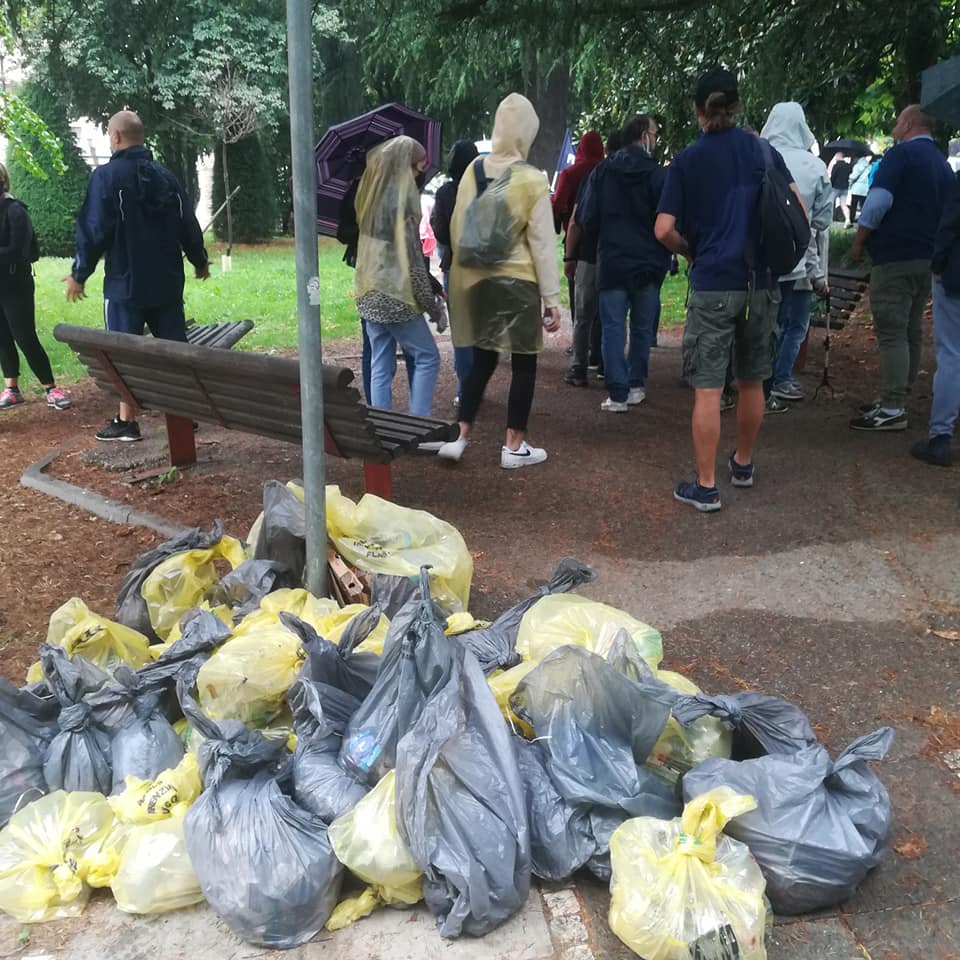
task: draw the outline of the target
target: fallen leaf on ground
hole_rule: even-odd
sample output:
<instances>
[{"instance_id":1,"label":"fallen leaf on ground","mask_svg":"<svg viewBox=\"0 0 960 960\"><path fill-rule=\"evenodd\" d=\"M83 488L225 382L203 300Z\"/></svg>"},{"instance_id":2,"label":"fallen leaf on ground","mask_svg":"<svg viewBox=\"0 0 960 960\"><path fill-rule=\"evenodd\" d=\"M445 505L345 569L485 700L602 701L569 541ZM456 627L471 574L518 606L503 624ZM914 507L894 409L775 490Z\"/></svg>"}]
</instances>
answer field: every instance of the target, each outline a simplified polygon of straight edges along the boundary
<instances>
[{"instance_id":1,"label":"fallen leaf on ground","mask_svg":"<svg viewBox=\"0 0 960 960\"><path fill-rule=\"evenodd\" d=\"M904 860L914 860L923 857L926 853L928 848L928 844L925 838L919 834L908 834L894 843L893 848Z\"/></svg>"},{"instance_id":2,"label":"fallen leaf on ground","mask_svg":"<svg viewBox=\"0 0 960 960\"><path fill-rule=\"evenodd\" d=\"M932 631L934 635L940 638L952 641L960 641L960 631L948 630L935 630Z\"/></svg>"}]
</instances>

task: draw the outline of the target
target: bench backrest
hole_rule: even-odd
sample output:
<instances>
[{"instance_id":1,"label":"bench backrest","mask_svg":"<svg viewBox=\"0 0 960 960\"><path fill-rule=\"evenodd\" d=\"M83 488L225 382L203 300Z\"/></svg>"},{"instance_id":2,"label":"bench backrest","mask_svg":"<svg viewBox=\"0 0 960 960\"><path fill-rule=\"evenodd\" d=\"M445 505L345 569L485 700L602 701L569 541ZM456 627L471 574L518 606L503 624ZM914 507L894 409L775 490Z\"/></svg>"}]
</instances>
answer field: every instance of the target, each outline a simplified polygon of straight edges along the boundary
<instances>
[{"instance_id":1,"label":"bench backrest","mask_svg":"<svg viewBox=\"0 0 960 960\"><path fill-rule=\"evenodd\" d=\"M141 408L219 424L224 427L300 444L302 436L298 359L230 351L63 324L54 328L54 338L71 346L100 387ZM382 445L357 389L350 385L355 376L349 368L323 365L324 417L329 440L342 457L356 457L378 462L389 462L394 454Z\"/></svg>"}]
</instances>

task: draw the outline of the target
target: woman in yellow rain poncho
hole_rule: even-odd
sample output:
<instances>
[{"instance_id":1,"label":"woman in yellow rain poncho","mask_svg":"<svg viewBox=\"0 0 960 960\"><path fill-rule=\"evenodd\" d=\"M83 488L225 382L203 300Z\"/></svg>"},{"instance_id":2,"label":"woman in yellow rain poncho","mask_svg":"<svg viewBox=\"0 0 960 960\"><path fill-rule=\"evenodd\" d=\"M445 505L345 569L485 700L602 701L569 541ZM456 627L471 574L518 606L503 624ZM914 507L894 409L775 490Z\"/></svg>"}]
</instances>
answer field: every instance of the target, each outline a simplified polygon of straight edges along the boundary
<instances>
[{"instance_id":1,"label":"woman in yellow rain poncho","mask_svg":"<svg viewBox=\"0 0 960 960\"><path fill-rule=\"evenodd\" d=\"M464 383L460 401L460 438L439 448L439 457L461 460L486 387L502 353L512 354L512 380L509 394L506 439L501 451L501 466L509 469L544 462L547 453L526 443L527 425L535 388L537 357L542 348L542 327L553 333L559 326L559 278L553 222L546 177L524 161L539 129L539 120L530 101L515 92L501 101L495 116L491 153L477 160L461 180L451 226L453 257L450 282L450 308L454 346L474 348L474 364Z\"/></svg>"},{"instance_id":2,"label":"woman in yellow rain poncho","mask_svg":"<svg viewBox=\"0 0 960 960\"><path fill-rule=\"evenodd\" d=\"M396 344L414 361L410 389L410 413L429 417L440 363L438 348L423 316L426 312L435 323L442 317L423 257L419 239L420 199L414 176L426 167L425 149L411 137L399 136L376 147L368 154L365 171L359 185L355 205L359 230L355 283L356 305L369 337L372 349L370 402L373 407L392 409L392 382L396 367Z\"/></svg>"}]
</instances>

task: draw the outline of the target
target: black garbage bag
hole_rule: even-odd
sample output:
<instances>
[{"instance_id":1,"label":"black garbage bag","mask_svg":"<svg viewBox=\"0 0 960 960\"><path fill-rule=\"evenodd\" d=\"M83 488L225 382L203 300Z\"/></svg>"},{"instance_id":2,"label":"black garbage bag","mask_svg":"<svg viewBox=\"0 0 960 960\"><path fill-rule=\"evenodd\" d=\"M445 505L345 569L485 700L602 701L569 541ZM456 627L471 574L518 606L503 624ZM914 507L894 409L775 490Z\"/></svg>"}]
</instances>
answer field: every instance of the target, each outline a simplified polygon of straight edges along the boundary
<instances>
[{"instance_id":1,"label":"black garbage bag","mask_svg":"<svg viewBox=\"0 0 960 960\"><path fill-rule=\"evenodd\" d=\"M735 761L761 757L769 754L790 753L819 743L807 717L797 706L787 701L754 692L744 692L731 695L710 696L703 694L692 696L679 696L672 709L673 715L685 726L704 716L713 716L727 723L734 732L732 756Z\"/></svg>"},{"instance_id":2,"label":"black garbage bag","mask_svg":"<svg viewBox=\"0 0 960 960\"><path fill-rule=\"evenodd\" d=\"M714 759L705 762L687 774L682 785L687 801L715 787L726 786L756 799L758 807L731 820L723 830L747 845L767 879L766 891L776 914L800 914L832 906L849 899L868 872L880 863L889 848L892 831L892 809L887 791L867 763L884 759L892 744L895 732L886 726L853 742L832 762L826 749L818 744L744 761Z\"/></svg>"},{"instance_id":3,"label":"black garbage bag","mask_svg":"<svg viewBox=\"0 0 960 960\"><path fill-rule=\"evenodd\" d=\"M195 663L199 667L213 652L230 638L232 630L221 619L209 611L197 608L184 615L181 636L154 661L143 666L137 672L139 677L152 684L171 683L175 688L177 680L189 663Z\"/></svg>"},{"instance_id":4,"label":"black garbage bag","mask_svg":"<svg viewBox=\"0 0 960 960\"><path fill-rule=\"evenodd\" d=\"M341 638L339 645L319 636L311 625L288 613L280 613L280 621L292 632L300 637L306 656L306 660L300 670L299 676L350 694L361 701L368 695L377 679L381 658L374 653L357 651L356 647L365 640L378 624L380 617L380 609L374 606L362 611L347 626Z\"/></svg>"},{"instance_id":5,"label":"black garbage bag","mask_svg":"<svg viewBox=\"0 0 960 960\"><path fill-rule=\"evenodd\" d=\"M412 670L401 676L401 699L409 695L418 702L416 712L400 709L396 770L397 819L401 834L424 874L424 901L437 919L441 936L486 935L522 907L528 897L531 873L530 842L524 793L511 736L475 656L462 646L446 641L429 600L429 581L425 569L421 575L422 611L411 633L415 659L428 646L436 648L426 660L433 669L425 686L422 672Z\"/></svg>"},{"instance_id":6,"label":"black garbage bag","mask_svg":"<svg viewBox=\"0 0 960 960\"><path fill-rule=\"evenodd\" d=\"M469 631L457 636L456 641L472 651L486 675L498 669L508 669L519 663L521 658L516 652L516 642L521 621L525 613L541 598L549 594L565 593L582 584L590 582L596 577L592 568L568 556L560 561L550 581L539 589L534 595L520 602L502 614L488 627Z\"/></svg>"},{"instance_id":7,"label":"black garbage bag","mask_svg":"<svg viewBox=\"0 0 960 960\"><path fill-rule=\"evenodd\" d=\"M513 741L525 796L530 836L532 874L542 879L556 881L567 878L587 864L597 851L588 808L576 806L563 798L551 780L547 767L547 756L538 742L530 742L516 736Z\"/></svg>"},{"instance_id":8,"label":"black garbage bag","mask_svg":"<svg viewBox=\"0 0 960 960\"><path fill-rule=\"evenodd\" d=\"M387 633L375 683L352 718L343 739L339 763L357 778L373 786L396 765L396 752L399 733L410 728L433 690L446 681L450 669L449 642L444 634L442 625L446 618L434 605L423 585L426 574L421 573L421 596L410 601L395 616Z\"/></svg>"},{"instance_id":9,"label":"black garbage bag","mask_svg":"<svg viewBox=\"0 0 960 960\"><path fill-rule=\"evenodd\" d=\"M276 561L264 559L251 559L245 561L221 579L218 589L218 599L232 608L235 617L239 619L258 608L262 599L275 590L300 586L295 577L284 565Z\"/></svg>"},{"instance_id":10,"label":"black garbage bag","mask_svg":"<svg viewBox=\"0 0 960 960\"><path fill-rule=\"evenodd\" d=\"M58 732L57 717L60 706L55 698L41 696L36 692L27 689L19 690L4 678L0 678L0 740L2 747L0 754L0 827L4 826L13 814L24 805L46 794L48 790L43 768L45 756L51 742Z\"/></svg>"},{"instance_id":11,"label":"black garbage bag","mask_svg":"<svg viewBox=\"0 0 960 960\"><path fill-rule=\"evenodd\" d=\"M631 680L604 659L578 646L564 646L552 652L520 682L509 702L514 713L530 725L548 753L547 769L562 797L575 805L620 810L629 815L671 819L680 813L679 790L645 763L667 722L674 698L656 688Z\"/></svg>"},{"instance_id":12,"label":"black garbage bag","mask_svg":"<svg viewBox=\"0 0 960 960\"><path fill-rule=\"evenodd\" d=\"M297 742L291 766L293 796L297 803L329 824L340 815L350 810L368 791L368 787L343 769L338 761L343 731L360 702L351 694L317 684L301 676L292 686L288 695Z\"/></svg>"},{"instance_id":13,"label":"black garbage bag","mask_svg":"<svg viewBox=\"0 0 960 960\"><path fill-rule=\"evenodd\" d=\"M418 599L418 584L415 580L405 576L381 573L375 573L372 578L371 587L370 606L377 605L381 611L391 622L399 611L410 601Z\"/></svg>"},{"instance_id":14,"label":"black garbage bag","mask_svg":"<svg viewBox=\"0 0 960 960\"><path fill-rule=\"evenodd\" d=\"M323 927L339 897L342 869L332 850L323 820L298 805L291 797L286 745L283 740L269 740L235 720L216 723L205 716L187 691L188 677L180 680L181 701L185 714L203 737L198 753L205 789L184 818L184 832L188 853L205 899L235 934L254 945L279 949L293 948L313 938Z\"/></svg>"},{"instance_id":15,"label":"black garbage bag","mask_svg":"<svg viewBox=\"0 0 960 960\"><path fill-rule=\"evenodd\" d=\"M40 661L44 678L60 706L57 723L60 731L50 741L44 758L43 771L48 790L87 791L109 794L112 788L111 752L110 735L97 726L91 707L85 698L101 688L109 679L108 675L80 655L69 658L64 649L43 643L40 649Z\"/></svg>"},{"instance_id":16,"label":"black garbage bag","mask_svg":"<svg viewBox=\"0 0 960 960\"><path fill-rule=\"evenodd\" d=\"M159 638L152 627L146 602L141 595L141 586L158 565L173 555L195 549L210 549L223 538L223 527L221 521L215 520L209 534L196 528L177 538L159 545L136 558L122 584L118 595L115 616L117 621L140 632L153 642L159 642Z\"/></svg>"},{"instance_id":17,"label":"black garbage bag","mask_svg":"<svg viewBox=\"0 0 960 960\"><path fill-rule=\"evenodd\" d=\"M277 481L268 481L263 488L263 518L254 549L254 559L276 561L289 572L297 586L303 586L306 559L305 504L283 484Z\"/></svg>"},{"instance_id":18,"label":"black garbage bag","mask_svg":"<svg viewBox=\"0 0 960 960\"><path fill-rule=\"evenodd\" d=\"M95 722L110 735L114 794L125 789L125 777L132 776L145 781L154 779L163 771L177 766L184 756L183 741L170 724L161 706L163 682L151 683L140 674L123 665L115 671L113 678L86 698Z\"/></svg>"}]
</instances>

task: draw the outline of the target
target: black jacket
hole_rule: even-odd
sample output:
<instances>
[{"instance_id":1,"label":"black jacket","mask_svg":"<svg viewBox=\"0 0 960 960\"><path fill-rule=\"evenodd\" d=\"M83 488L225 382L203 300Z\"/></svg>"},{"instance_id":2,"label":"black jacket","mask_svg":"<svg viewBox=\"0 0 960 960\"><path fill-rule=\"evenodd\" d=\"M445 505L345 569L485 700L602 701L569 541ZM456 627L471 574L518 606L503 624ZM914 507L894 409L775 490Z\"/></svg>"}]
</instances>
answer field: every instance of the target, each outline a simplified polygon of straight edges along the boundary
<instances>
[{"instance_id":1,"label":"black jacket","mask_svg":"<svg viewBox=\"0 0 960 960\"><path fill-rule=\"evenodd\" d=\"M458 188L464 174L478 155L477 147L470 141L457 141L451 149L448 162L448 175L450 179L437 190L434 207L431 216L431 226L438 244L444 247L440 265L443 272L448 272L452 264L452 253L450 233L450 225L455 206Z\"/></svg>"},{"instance_id":2,"label":"black jacket","mask_svg":"<svg viewBox=\"0 0 960 960\"><path fill-rule=\"evenodd\" d=\"M585 229L597 231L597 289L624 289L651 283L661 283L670 265L670 254L655 238L653 230L665 175L660 165L637 145L631 145L620 150L594 171L595 175L585 198L586 204L582 219Z\"/></svg>"},{"instance_id":3,"label":"black jacket","mask_svg":"<svg viewBox=\"0 0 960 960\"><path fill-rule=\"evenodd\" d=\"M11 196L0 199L0 268L16 268L17 273L31 274L31 264L39 258L39 250L32 222L25 204Z\"/></svg>"},{"instance_id":4,"label":"black jacket","mask_svg":"<svg viewBox=\"0 0 960 960\"><path fill-rule=\"evenodd\" d=\"M940 276L946 293L951 296L960 296L960 174L958 172L956 182L948 198L941 216L934 243L934 250L931 266L932 272Z\"/></svg>"}]
</instances>

